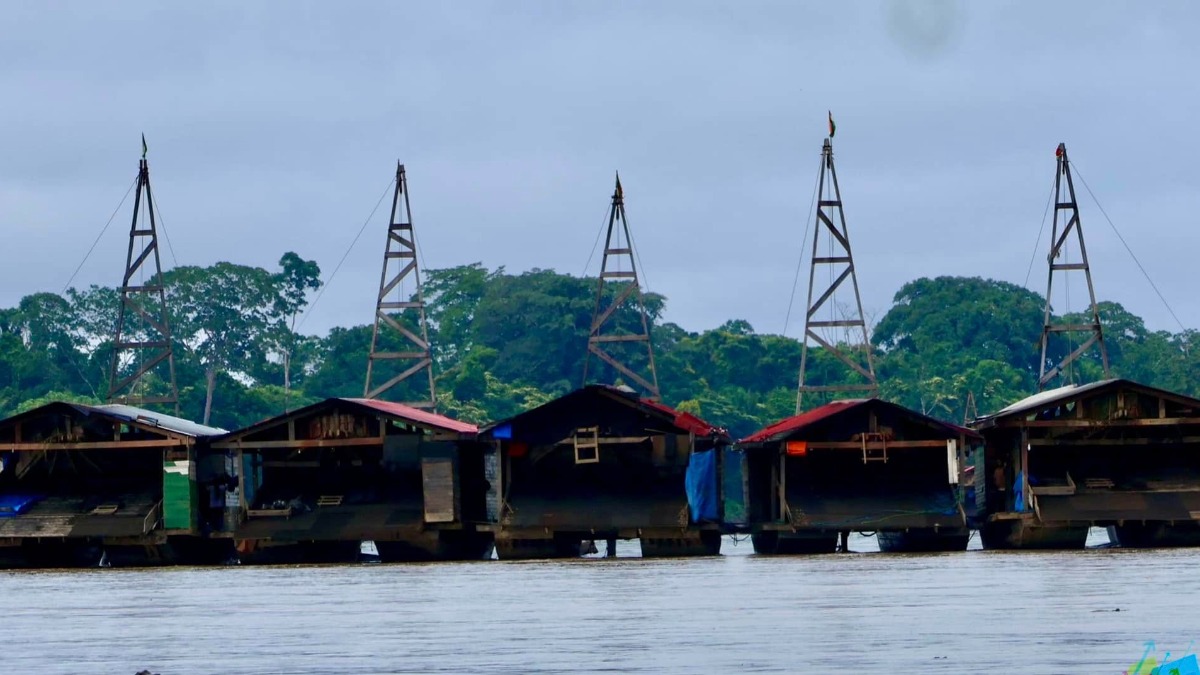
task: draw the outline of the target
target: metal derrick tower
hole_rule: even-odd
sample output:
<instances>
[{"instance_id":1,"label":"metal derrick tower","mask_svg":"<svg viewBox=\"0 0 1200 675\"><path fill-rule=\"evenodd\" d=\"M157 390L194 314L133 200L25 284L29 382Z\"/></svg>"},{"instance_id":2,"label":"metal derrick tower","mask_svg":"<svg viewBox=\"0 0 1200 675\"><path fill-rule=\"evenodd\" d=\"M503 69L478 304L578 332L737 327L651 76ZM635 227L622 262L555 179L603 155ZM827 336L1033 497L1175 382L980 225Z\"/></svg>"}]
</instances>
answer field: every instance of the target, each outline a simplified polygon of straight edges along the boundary
<instances>
[{"instance_id":1,"label":"metal derrick tower","mask_svg":"<svg viewBox=\"0 0 1200 675\"><path fill-rule=\"evenodd\" d=\"M831 393L860 392L870 396L878 396L878 386L843 208L830 138L826 138L823 144L817 197L816 222L814 228L807 303L797 398L797 413L801 412L805 393ZM813 384L807 373L810 339L845 365L851 377L866 381L832 384ZM837 291L847 280L852 285L854 299L853 314L834 302ZM814 298L818 276L828 279L819 295ZM827 335L830 330L844 330L847 339L843 340ZM862 343L855 344L849 341L860 336ZM828 311L828 318L822 315L822 310ZM820 269L827 273L818 275ZM822 240L826 248L822 252Z\"/></svg>"},{"instance_id":2,"label":"metal derrick tower","mask_svg":"<svg viewBox=\"0 0 1200 675\"><path fill-rule=\"evenodd\" d=\"M1061 142L1056 150L1057 166L1055 181L1055 199L1050 251L1048 257L1048 274L1041 342L1040 372L1038 390L1042 391L1055 378L1069 371L1070 366L1093 345L1097 345L1103 365L1104 377L1109 378L1109 364L1079 214L1070 166L1065 146ZM1051 300L1056 273L1060 276L1081 270L1085 277L1089 296L1091 323L1056 323L1052 315ZM1077 347L1047 371L1048 350L1051 334L1062 333L1069 337L1077 332L1089 334ZM1078 245L1079 260L1067 261L1064 247L1073 233Z\"/></svg>"},{"instance_id":3,"label":"metal derrick tower","mask_svg":"<svg viewBox=\"0 0 1200 675\"><path fill-rule=\"evenodd\" d=\"M658 400L660 396L653 350L649 332L649 323L641 289L633 245L626 216L623 192L618 173L609 212L605 245L597 288L595 307L590 328L584 365L583 384L588 384L590 359L594 355L612 367L622 376L639 386L651 400ZM615 344L644 345L648 372L638 373L628 362L617 357L610 351ZM640 315L640 332L618 331L617 322L620 308L631 303ZM605 290L608 283L615 284L616 295L606 303Z\"/></svg>"},{"instance_id":4,"label":"metal derrick tower","mask_svg":"<svg viewBox=\"0 0 1200 675\"><path fill-rule=\"evenodd\" d=\"M436 397L425 307L418 267L417 252L404 165L397 163L395 186L388 230L364 388L364 397L375 399L425 370L428 386L428 398L407 403L418 408L436 410ZM415 284L415 297L389 299L389 293L402 290L401 282L411 277ZM416 313L419 335L401 323L394 314L411 311ZM395 363L401 371L380 382L377 370L385 363ZM386 351L380 343L396 339L403 345L396 351ZM381 335L391 339L381 341Z\"/></svg>"},{"instance_id":5,"label":"metal derrick tower","mask_svg":"<svg viewBox=\"0 0 1200 675\"><path fill-rule=\"evenodd\" d=\"M143 136L143 155L140 161L125 270L120 291L120 301L109 374L108 402L134 405L157 404L171 406L178 415L179 406L172 339L158 244L156 211L153 200ZM143 381L153 374L167 384L167 393L148 393L147 388L154 383Z\"/></svg>"}]
</instances>

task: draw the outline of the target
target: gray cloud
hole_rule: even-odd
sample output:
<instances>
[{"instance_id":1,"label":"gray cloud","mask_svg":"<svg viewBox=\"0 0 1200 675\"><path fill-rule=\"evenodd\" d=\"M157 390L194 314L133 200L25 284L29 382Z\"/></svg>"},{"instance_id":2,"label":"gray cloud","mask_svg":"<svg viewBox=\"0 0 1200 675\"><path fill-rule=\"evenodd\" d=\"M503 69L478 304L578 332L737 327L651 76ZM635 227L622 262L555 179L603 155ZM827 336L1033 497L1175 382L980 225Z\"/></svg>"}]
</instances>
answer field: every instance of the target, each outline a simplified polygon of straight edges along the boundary
<instances>
[{"instance_id":1,"label":"gray cloud","mask_svg":"<svg viewBox=\"0 0 1200 675\"><path fill-rule=\"evenodd\" d=\"M80 2L8 6L0 30L0 134L0 221L9 237L0 301L10 305L29 292L60 289L135 175L139 132L148 135L155 190L180 264L205 264L225 259L268 267L289 249L332 269L390 178L397 157L406 163L424 260L435 267L479 261L514 271L538 267L581 273L609 197L613 169L621 169L631 221L651 288L669 297L669 319L696 330L739 316L768 332L782 330L829 108L837 119L836 153L867 313L883 311L900 284L919 275L974 274L1023 282L1053 174L1053 149L1061 139L1105 207L1185 323L1196 327L1200 301L1190 290L1196 235L1197 138L1189 122L1198 100L1188 81L1199 60L1193 33L1200 11L1189 4L865 3L831 6L791 3L229 3L201 6ZM1146 317L1154 328L1177 329L1085 193L1081 200L1098 293ZM370 320L384 234L382 209L304 328L309 331ZM75 285L118 280L128 225L127 209L117 218ZM1045 273L1036 266L1030 286L1041 289Z\"/></svg>"}]
</instances>

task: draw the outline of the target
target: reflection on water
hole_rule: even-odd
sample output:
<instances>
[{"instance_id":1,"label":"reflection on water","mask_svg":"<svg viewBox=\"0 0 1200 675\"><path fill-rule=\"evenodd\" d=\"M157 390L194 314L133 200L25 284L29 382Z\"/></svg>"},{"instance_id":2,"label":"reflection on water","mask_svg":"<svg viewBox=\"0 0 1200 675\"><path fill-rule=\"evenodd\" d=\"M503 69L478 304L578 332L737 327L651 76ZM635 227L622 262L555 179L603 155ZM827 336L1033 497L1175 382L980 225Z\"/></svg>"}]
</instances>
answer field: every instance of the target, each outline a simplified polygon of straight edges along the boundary
<instances>
[{"instance_id":1,"label":"reflection on water","mask_svg":"<svg viewBox=\"0 0 1200 675\"><path fill-rule=\"evenodd\" d=\"M601 560L305 567L0 572L0 616L5 617L0 663L10 673L133 673L145 667L159 673L598 672L674 672L1119 673L1141 656L1145 639L1180 652L1200 636L1198 550L1135 551L1108 549L1061 553L966 552L957 554L885 555L876 553L798 557L755 557L749 543L726 540L721 557L679 560ZM851 550L870 551L872 539L854 536ZM636 555L636 543L621 543L618 556ZM1090 543L1105 543L1099 530Z\"/></svg>"}]
</instances>

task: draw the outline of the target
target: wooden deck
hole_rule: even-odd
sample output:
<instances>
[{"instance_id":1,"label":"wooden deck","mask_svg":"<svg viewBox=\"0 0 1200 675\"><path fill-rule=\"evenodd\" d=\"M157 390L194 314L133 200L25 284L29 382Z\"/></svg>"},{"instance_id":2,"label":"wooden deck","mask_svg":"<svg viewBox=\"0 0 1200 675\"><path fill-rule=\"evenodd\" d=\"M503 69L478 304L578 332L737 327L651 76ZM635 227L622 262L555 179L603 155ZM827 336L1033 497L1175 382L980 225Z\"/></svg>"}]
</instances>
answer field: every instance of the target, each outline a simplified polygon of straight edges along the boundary
<instances>
[{"instance_id":1,"label":"wooden deck","mask_svg":"<svg viewBox=\"0 0 1200 675\"><path fill-rule=\"evenodd\" d=\"M385 541L404 538L424 528L422 505L418 499L410 502L398 503L319 506L309 511L295 512L288 516L266 516L249 518L238 527L234 536L238 539L266 539L278 541L344 541L368 539Z\"/></svg>"},{"instance_id":2,"label":"wooden deck","mask_svg":"<svg viewBox=\"0 0 1200 675\"><path fill-rule=\"evenodd\" d=\"M792 514L792 523L799 527L857 530L901 530L911 528L953 528L966 526L964 515L956 506L952 492L947 488L942 491L898 492L891 494L856 494L843 492L823 495L801 490L788 491L788 505Z\"/></svg>"},{"instance_id":3,"label":"wooden deck","mask_svg":"<svg viewBox=\"0 0 1200 675\"><path fill-rule=\"evenodd\" d=\"M158 527L161 517L160 498L153 493L123 494L120 499L99 500L94 497L70 496L48 497L36 503L26 512L16 516L0 518L0 538L91 538L140 536Z\"/></svg>"},{"instance_id":4,"label":"wooden deck","mask_svg":"<svg viewBox=\"0 0 1200 675\"><path fill-rule=\"evenodd\" d=\"M688 524L686 496L681 491L677 498L654 494L644 495L543 496L539 495L519 495L510 498L509 505L512 509L502 521L502 526L517 528L548 528L552 530L571 531L612 530L642 528L677 528Z\"/></svg>"}]
</instances>

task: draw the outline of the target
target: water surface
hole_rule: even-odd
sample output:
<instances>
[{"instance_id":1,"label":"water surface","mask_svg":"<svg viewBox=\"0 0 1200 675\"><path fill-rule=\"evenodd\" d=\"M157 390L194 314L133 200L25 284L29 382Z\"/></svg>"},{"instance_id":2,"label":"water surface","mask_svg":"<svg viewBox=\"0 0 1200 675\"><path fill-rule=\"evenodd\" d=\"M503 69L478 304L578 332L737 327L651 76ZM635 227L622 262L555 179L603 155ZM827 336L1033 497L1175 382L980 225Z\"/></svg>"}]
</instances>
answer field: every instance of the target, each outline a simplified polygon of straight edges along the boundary
<instances>
[{"instance_id":1,"label":"water surface","mask_svg":"<svg viewBox=\"0 0 1200 675\"><path fill-rule=\"evenodd\" d=\"M722 557L678 560L636 559L352 566L0 572L0 616L4 616L0 661L3 673L134 673L144 667L158 673L589 673L593 672L678 673L781 672L929 673L1120 673L1141 656L1146 639L1179 653L1200 636L1200 550L1038 552L886 555L875 552L803 557L752 556L749 544L725 541ZM872 541L855 537L851 549L870 551ZM622 543L620 555L633 554L635 546Z\"/></svg>"}]
</instances>

